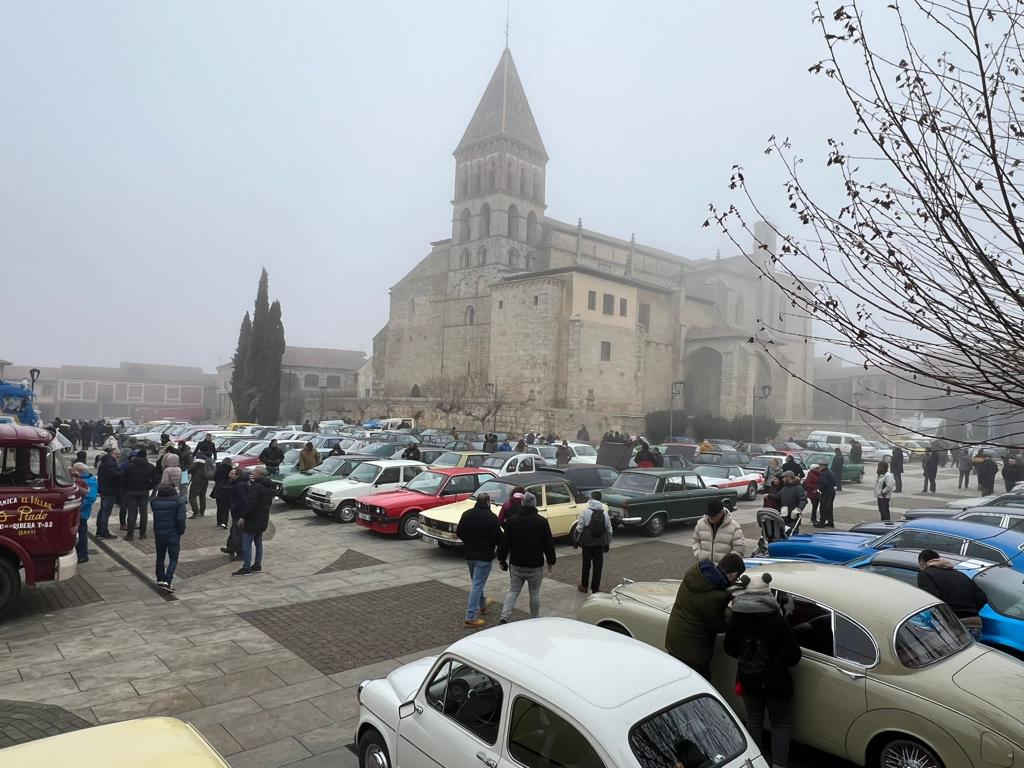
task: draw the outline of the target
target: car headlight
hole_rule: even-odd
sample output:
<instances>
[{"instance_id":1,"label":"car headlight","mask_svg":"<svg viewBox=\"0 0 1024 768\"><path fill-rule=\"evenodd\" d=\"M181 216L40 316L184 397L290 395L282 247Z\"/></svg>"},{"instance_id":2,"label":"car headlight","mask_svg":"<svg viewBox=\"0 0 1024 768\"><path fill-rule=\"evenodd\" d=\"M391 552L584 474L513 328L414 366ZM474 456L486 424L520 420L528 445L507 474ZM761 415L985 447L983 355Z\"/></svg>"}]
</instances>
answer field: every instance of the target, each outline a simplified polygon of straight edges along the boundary
<instances>
[{"instance_id":1,"label":"car headlight","mask_svg":"<svg viewBox=\"0 0 1024 768\"><path fill-rule=\"evenodd\" d=\"M364 680L358 685L357 690L357 702L361 704L361 694L364 687L368 684L369 680Z\"/></svg>"}]
</instances>

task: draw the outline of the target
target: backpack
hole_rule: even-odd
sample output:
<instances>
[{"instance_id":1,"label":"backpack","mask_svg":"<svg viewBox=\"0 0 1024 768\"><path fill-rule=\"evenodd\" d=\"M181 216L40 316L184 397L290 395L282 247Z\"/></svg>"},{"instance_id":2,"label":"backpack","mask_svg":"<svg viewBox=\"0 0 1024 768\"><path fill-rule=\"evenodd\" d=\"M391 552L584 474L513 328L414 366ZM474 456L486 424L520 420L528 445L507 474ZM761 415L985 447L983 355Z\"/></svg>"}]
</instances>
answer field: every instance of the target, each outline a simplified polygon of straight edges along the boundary
<instances>
[{"instance_id":1,"label":"backpack","mask_svg":"<svg viewBox=\"0 0 1024 768\"><path fill-rule=\"evenodd\" d=\"M603 511L596 511L592 510L590 519L587 525L587 533L591 538L595 545L604 541L607 528L606 525L605 515Z\"/></svg>"},{"instance_id":2,"label":"backpack","mask_svg":"<svg viewBox=\"0 0 1024 768\"><path fill-rule=\"evenodd\" d=\"M767 682L771 667L771 661L766 647L762 639L756 635L751 635L744 641L737 659L737 677L745 688L751 689L764 686Z\"/></svg>"}]
</instances>

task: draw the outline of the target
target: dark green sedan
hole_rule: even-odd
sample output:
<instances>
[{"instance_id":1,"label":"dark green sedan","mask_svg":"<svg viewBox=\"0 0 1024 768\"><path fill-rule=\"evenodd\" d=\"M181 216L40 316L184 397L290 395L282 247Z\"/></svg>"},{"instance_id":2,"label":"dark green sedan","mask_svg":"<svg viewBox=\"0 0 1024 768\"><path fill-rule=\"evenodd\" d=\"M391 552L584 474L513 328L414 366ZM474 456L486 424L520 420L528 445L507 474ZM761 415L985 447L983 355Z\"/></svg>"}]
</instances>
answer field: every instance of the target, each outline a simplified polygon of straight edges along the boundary
<instances>
[{"instance_id":1,"label":"dark green sedan","mask_svg":"<svg viewBox=\"0 0 1024 768\"><path fill-rule=\"evenodd\" d=\"M736 506L737 493L734 489L708 488L696 472L677 469L630 469L620 473L612 486L603 491L603 500L608 506L613 525L630 528L639 527L647 536L661 536L669 522L697 521L707 510L708 502L718 498L731 512Z\"/></svg>"},{"instance_id":2,"label":"dark green sedan","mask_svg":"<svg viewBox=\"0 0 1024 768\"><path fill-rule=\"evenodd\" d=\"M862 482L864 477L864 463L852 463L847 455L845 457L841 480L843 482ZM805 465L809 467L822 463L826 463L831 469L834 455L826 452L806 452L801 455Z\"/></svg>"}]
</instances>

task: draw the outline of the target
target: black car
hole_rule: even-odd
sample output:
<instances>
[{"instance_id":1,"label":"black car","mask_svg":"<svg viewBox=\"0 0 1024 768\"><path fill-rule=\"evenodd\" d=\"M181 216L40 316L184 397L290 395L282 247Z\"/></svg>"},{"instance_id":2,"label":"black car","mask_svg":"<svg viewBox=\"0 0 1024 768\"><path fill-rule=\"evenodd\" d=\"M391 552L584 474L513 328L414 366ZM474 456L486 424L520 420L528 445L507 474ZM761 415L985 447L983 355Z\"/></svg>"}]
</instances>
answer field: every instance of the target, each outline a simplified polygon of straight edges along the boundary
<instances>
[{"instance_id":1,"label":"black car","mask_svg":"<svg viewBox=\"0 0 1024 768\"><path fill-rule=\"evenodd\" d=\"M748 465L752 458L748 454L734 451L722 451L702 452L696 453L693 458L693 463L698 464L734 466L744 467Z\"/></svg>"},{"instance_id":2,"label":"black car","mask_svg":"<svg viewBox=\"0 0 1024 768\"><path fill-rule=\"evenodd\" d=\"M583 495L588 496L592 490L600 490L610 487L620 473L615 468L594 464L569 464L558 467L550 465L539 465L538 471L543 472L562 473Z\"/></svg>"}]
</instances>

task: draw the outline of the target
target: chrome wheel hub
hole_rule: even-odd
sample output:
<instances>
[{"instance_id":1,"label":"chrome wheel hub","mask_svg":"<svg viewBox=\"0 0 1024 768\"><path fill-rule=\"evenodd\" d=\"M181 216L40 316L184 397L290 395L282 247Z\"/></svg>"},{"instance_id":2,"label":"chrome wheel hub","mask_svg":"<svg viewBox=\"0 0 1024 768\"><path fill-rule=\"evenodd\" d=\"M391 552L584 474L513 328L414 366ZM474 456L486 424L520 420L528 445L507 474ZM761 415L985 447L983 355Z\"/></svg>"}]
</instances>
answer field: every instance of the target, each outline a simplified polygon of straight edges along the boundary
<instances>
[{"instance_id":1,"label":"chrome wheel hub","mask_svg":"<svg viewBox=\"0 0 1024 768\"><path fill-rule=\"evenodd\" d=\"M382 748L378 744L373 744L367 750L365 754L365 768L389 768L388 759Z\"/></svg>"},{"instance_id":2,"label":"chrome wheel hub","mask_svg":"<svg viewBox=\"0 0 1024 768\"><path fill-rule=\"evenodd\" d=\"M940 764L933 754L925 747L915 742L907 741L897 741L889 744L884 750L882 764L883 768L941 768Z\"/></svg>"}]
</instances>

